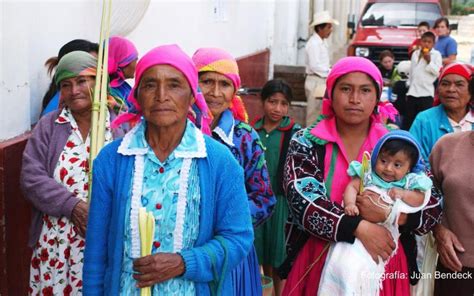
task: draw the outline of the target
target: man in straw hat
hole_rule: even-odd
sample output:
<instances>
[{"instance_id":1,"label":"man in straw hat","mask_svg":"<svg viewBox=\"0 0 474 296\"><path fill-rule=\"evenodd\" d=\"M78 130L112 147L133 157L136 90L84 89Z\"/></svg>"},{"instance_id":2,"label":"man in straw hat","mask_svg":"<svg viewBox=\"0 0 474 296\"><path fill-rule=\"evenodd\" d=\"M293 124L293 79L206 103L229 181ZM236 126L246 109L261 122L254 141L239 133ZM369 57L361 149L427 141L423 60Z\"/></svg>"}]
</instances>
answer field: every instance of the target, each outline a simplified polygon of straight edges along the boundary
<instances>
[{"instance_id":1,"label":"man in straw hat","mask_svg":"<svg viewBox=\"0 0 474 296\"><path fill-rule=\"evenodd\" d=\"M314 32L308 41L305 48L306 58L306 69L305 92L307 102L306 125L308 126L315 122L321 111L322 97L324 95L326 79L330 70L330 62L328 46L326 40L332 32L333 28L333 24L338 25L338 21L332 18L328 11L321 11L313 15L313 20L309 26L314 29Z\"/></svg>"}]
</instances>

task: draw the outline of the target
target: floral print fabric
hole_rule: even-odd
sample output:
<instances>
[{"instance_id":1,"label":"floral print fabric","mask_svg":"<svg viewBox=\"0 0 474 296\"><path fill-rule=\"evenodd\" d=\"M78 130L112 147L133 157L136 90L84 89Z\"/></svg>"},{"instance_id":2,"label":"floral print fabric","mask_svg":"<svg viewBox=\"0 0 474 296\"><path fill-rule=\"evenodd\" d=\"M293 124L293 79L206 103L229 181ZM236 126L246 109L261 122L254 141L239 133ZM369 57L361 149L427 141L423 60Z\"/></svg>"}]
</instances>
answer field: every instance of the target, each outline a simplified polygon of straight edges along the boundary
<instances>
[{"instance_id":1,"label":"floral print fabric","mask_svg":"<svg viewBox=\"0 0 474 296\"><path fill-rule=\"evenodd\" d=\"M43 224L40 237L34 249L31 262L29 295L82 295L82 278L83 256L85 241L83 237L79 235L73 223L66 216L56 217L43 214ZM70 123L72 131L60 156L54 174L54 179L83 201L87 201L88 191L88 177L89 167L88 163L90 140L89 134L84 142L74 117L68 108L64 108L55 122L59 124ZM106 143L111 141L112 137L111 130L106 128Z\"/></svg>"}]
</instances>

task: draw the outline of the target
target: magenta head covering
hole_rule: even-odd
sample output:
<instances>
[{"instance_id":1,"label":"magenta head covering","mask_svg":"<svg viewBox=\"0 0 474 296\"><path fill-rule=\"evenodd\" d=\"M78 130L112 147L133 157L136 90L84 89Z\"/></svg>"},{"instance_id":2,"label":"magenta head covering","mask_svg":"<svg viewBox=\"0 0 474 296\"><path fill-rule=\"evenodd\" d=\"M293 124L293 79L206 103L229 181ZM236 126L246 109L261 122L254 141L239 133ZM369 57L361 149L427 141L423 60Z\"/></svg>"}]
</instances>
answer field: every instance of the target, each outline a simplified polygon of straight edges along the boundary
<instances>
[{"instance_id":1,"label":"magenta head covering","mask_svg":"<svg viewBox=\"0 0 474 296\"><path fill-rule=\"evenodd\" d=\"M332 101L334 88L336 83L339 78L349 73L360 72L366 74L375 82L377 90L377 100L379 101L377 111L384 117L389 117L393 119L397 112L395 108L389 103L381 103L380 98L383 86L383 79L380 71L374 63L367 59L362 57L355 57L351 56L340 59L332 68L327 78L326 85L326 98L323 99L322 115L326 117L330 117L334 115L334 111L332 109ZM375 117L380 120L379 116Z\"/></svg>"},{"instance_id":2,"label":"magenta head covering","mask_svg":"<svg viewBox=\"0 0 474 296\"><path fill-rule=\"evenodd\" d=\"M114 125L119 125L122 123L133 120L138 121L142 114L142 112L135 96L136 91L140 83L141 78L144 72L152 66L161 65L169 65L182 72L189 84L195 99L195 103L199 110L202 116L201 121L201 129L205 134L210 134L210 130L209 126L210 120L208 113L208 109L202 94L198 89L198 75L194 64L190 57L178 46L174 44L172 45L165 45L157 47L151 50L140 59L137 64L136 71L135 83L129 95L128 100L133 106L131 111L119 117L114 121ZM192 120L196 120L196 118L191 118Z\"/></svg>"},{"instance_id":3,"label":"magenta head covering","mask_svg":"<svg viewBox=\"0 0 474 296\"><path fill-rule=\"evenodd\" d=\"M237 63L234 57L224 50L219 48L199 48L194 54L192 58L193 62L194 62L199 73L206 72L216 72L223 75L232 81L235 94L241 85L241 80L239 75L239 71ZM248 115L242 100L238 95L234 95L230 109L236 119L246 122L248 122Z\"/></svg>"},{"instance_id":4,"label":"magenta head covering","mask_svg":"<svg viewBox=\"0 0 474 296\"><path fill-rule=\"evenodd\" d=\"M361 72L366 74L374 80L377 86L377 99L379 99L382 92L383 84L383 79L380 71L374 63L369 60L365 58L359 57L346 57L341 59L335 64L331 70L327 79L326 84L327 89L328 99L332 100L332 92L337 80L341 77L347 74L355 72Z\"/></svg>"},{"instance_id":5,"label":"magenta head covering","mask_svg":"<svg viewBox=\"0 0 474 296\"><path fill-rule=\"evenodd\" d=\"M111 77L111 81L110 83L111 87L118 87L124 83L125 78L122 69L138 58L138 52L136 48L132 42L125 38L118 36L114 36L109 39L108 73Z\"/></svg>"}]
</instances>

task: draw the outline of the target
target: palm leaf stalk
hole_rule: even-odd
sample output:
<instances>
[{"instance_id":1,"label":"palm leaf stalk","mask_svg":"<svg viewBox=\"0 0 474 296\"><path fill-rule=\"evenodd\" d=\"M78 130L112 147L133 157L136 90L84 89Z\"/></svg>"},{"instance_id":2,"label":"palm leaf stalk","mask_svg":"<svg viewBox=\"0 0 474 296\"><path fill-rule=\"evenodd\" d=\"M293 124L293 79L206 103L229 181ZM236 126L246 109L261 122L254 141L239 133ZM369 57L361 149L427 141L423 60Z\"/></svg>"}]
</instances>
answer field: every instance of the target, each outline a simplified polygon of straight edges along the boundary
<instances>
[{"instance_id":1,"label":"palm leaf stalk","mask_svg":"<svg viewBox=\"0 0 474 296\"><path fill-rule=\"evenodd\" d=\"M105 130L107 111L107 102L108 92L107 94L108 86L108 53L109 49L108 42L110 34L111 3L112 0L109 0L109 5L106 30L104 40L104 48L103 59L101 83L100 99L99 116L98 123L97 146L97 153L93 156L95 157L99 151L104 145L105 135Z\"/></svg>"},{"instance_id":2,"label":"palm leaf stalk","mask_svg":"<svg viewBox=\"0 0 474 296\"><path fill-rule=\"evenodd\" d=\"M140 244L140 248L141 256L144 257L150 255L152 252L152 247L155 229L155 219L153 214L151 211L149 212L142 206L139 210L139 222ZM152 295L151 291L151 287L145 287L140 289L140 296L150 296Z\"/></svg>"},{"instance_id":3,"label":"palm leaf stalk","mask_svg":"<svg viewBox=\"0 0 474 296\"><path fill-rule=\"evenodd\" d=\"M89 174L89 196L88 201L91 202L93 161L104 144L106 119L107 113L107 105L108 73L107 69L108 63L108 43L110 32L110 24L112 0L103 0L103 4L99 42L98 61L96 79L96 83L94 89L94 93L92 105L92 113L90 137Z\"/></svg>"},{"instance_id":4,"label":"palm leaf stalk","mask_svg":"<svg viewBox=\"0 0 474 296\"><path fill-rule=\"evenodd\" d=\"M365 189L364 186L365 175L369 172L369 170L370 162L369 164L370 158L370 154L366 151L364 151L361 168L360 177L361 175L360 179L359 194L362 194Z\"/></svg>"}]
</instances>

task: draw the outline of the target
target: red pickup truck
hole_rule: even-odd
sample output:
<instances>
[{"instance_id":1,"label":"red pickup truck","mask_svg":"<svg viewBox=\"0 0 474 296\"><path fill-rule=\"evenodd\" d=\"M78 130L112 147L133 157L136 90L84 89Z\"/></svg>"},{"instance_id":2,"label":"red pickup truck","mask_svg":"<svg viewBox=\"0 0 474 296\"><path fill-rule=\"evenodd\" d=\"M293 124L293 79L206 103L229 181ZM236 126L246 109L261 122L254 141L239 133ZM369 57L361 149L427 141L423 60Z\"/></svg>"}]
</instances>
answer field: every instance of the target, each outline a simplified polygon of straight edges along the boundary
<instances>
[{"instance_id":1,"label":"red pickup truck","mask_svg":"<svg viewBox=\"0 0 474 296\"><path fill-rule=\"evenodd\" d=\"M379 55L381 51L388 49L394 53L396 63L405 60L409 60L408 49L416 37L416 29L418 24L422 21L426 21L433 27L435 20L442 16L442 11L438 0L368 0L359 20L355 34L348 48L348 56L359 56L366 57L378 64ZM355 22L348 22L349 27L355 28Z\"/></svg>"}]
</instances>

